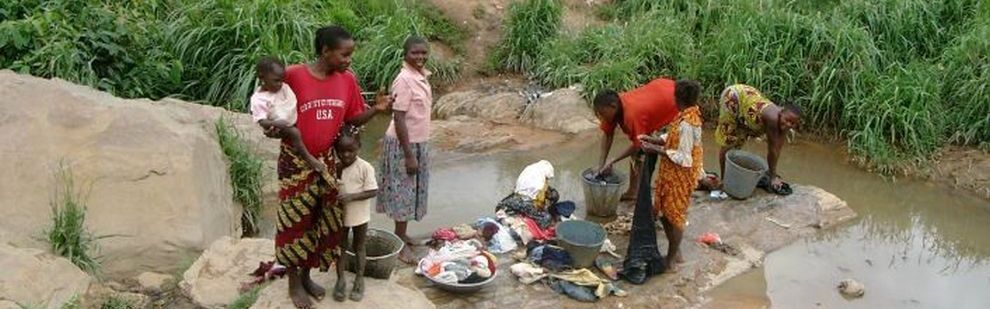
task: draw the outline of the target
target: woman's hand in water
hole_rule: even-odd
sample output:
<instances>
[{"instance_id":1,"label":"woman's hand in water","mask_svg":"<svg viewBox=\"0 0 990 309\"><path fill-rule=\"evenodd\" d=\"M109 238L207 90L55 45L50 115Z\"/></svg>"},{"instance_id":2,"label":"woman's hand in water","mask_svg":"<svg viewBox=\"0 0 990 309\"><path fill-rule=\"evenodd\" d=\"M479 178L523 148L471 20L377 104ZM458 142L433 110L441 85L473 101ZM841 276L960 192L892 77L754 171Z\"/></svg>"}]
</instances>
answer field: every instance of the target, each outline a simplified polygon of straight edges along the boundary
<instances>
[{"instance_id":1,"label":"woman's hand in water","mask_svg":"<svg viewBox=\"0 0 990 309\"><path fill-rule=\"evenodd\" d=\"M419 164L418 160L414 157L406 157L404 161L405 165L406 171L409 175L414 175L418 174L419 170Z\"/></svg>"},{"instance_id":2,"label":"woman's hand in water","mask_svg":"<svg viewBox=\"0 0 990 309\"><path fill-rule=\"evenodd\" d=\"M389 111L395 99L395 96L389 96L385 90L381 90L376 93L375 100L373 107L376 110L374 111L383 113Z\"/></svg>"},{"instance_id":3,"label":"woman's hand in water","mask_svg":"<svg viewBox=\"0 0 990 309\"><path fill-rule=\"evenodd\" d=\"M613 165L614 163L610 161L610 162L607 163L601 166L597 171L597 172L596 176L609 175L612 173Z\"/></svg>"}]
</instances>

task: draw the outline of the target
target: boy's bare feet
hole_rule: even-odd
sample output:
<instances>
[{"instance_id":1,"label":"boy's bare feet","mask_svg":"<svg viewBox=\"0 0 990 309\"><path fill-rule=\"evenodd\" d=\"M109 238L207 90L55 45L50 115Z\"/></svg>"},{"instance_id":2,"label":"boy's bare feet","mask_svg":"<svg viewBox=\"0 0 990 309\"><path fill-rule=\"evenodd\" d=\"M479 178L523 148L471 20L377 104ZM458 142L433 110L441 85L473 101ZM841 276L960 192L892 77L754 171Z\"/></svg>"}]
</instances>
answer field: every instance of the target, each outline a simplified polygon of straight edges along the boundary
<instances>
[{"instance_id":1,"label":"boy's bare feet","mask_svg":"<svg viewBox=\"0 0 990 309\"><path fill-rule=\"evenodd\" d=\"M346 280L342 276L338 276L337 281L333 290L333 297L335 301L342 302L346 300Z\"/></svg>"},{"instance_id":2,"label":"boy's bare feet","mask_svg":"<svg viewBox=\"0 0 990 309\"><path fill-rule=\"evenodd\" d=\"M313 309L313 303L303 286L302 281L298 272L294 270L288 272L289 296L295 306L300 309Z\"/></svg>"},{"instance_id":3,"label":"boy's bare feet","mask_svg":"<svg viewBox=\"0 0 990 309\"><path fill-rule=\"evenodd\" d=\"M354 281L352 290L349 296L350 300L357 302L362 301L363 297L364 284L362 276L357 276Z\"/></svg>"},{"instance_id":4,"label":"boy's bare feet","mask_svg":"<svg viewBox=\"0 0 990 309\"><path fill-rule=\"evenodd\" d=\"M310 276L310 269L302 270L300 278L303 287L308 294L312 296L318 300L322 300L325 296L325 288L324 288L313 281Z\"/></svg>"}]
</instances>

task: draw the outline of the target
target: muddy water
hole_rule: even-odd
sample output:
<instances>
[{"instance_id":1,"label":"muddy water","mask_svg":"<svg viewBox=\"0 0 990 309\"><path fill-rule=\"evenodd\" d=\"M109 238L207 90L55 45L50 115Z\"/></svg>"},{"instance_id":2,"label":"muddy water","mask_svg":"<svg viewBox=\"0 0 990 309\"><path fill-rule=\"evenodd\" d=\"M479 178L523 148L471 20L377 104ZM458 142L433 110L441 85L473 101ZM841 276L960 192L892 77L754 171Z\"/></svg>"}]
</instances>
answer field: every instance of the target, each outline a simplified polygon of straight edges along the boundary
<instances>
[{"instance_id":1,"label":"muddy water","mask_svg":"<svg viewBox=\"0 0 990 309\"><path fill-rule=\"evenodd\" d=\"M711 292L712 308L990 308L990 231L990 203L971 194L922 181L897 180L892 182L854 167L845 161L841 146L798 141L788 146L780 163L781 172L788 181L819 186L846 200L860 216L851 223L791 245L769 255L763 268L738 277ZM583 205L580 176L582 170L595 164L598 156L598 137L590 134L556 147L520 152L507 152L458 158L448 154L440 154L432 169L429 212L423 221L410 223L411 234L424 237L437 227L472 221L481 216L491 215L496 202L510 192L518 172L529 164L542 159L550 160L557 170L554 184L563 197ZM845 278L855 278L866 284L867 292L863 298L848 301L837 294L835 284ZM377 161L377 138L384 132L384 122L372 125L364 134L364 158L371 162ZM710 134L705 136L705 162L708 169L717 170L717 151ZM382 215L374 215L371 226L390 230L393 224ZM761 144L751 143L749 150L761 154L766 152ZM628 144L618 142L612 153L616 153ZM619 169L626 170L626 164L619 164Z\"/></svg>"},{"instance_id":2,"label":"muddy water","mask_svg":"<svg viewBox=\"0 0 990 309\"><path fill-rule=\"evenodd\" d=\"M762 308L771 304L775 308L990 308L990 247L990 203L971 194L923 181L904 180L888 181L851 166L833 149L842 149L833 145L799 143L787 149L781 165L782 174L792 181L816 185L841 197L859 214L859 218L846 225L792 245L769 255L762 271L756 271L732 280L712 293L713 301L712 308L736 307L749 308ZM866 294L862 299L846 300L834 291L836 283L845 278L856 278L867 286Z\"/></svg>"}]
</instances>

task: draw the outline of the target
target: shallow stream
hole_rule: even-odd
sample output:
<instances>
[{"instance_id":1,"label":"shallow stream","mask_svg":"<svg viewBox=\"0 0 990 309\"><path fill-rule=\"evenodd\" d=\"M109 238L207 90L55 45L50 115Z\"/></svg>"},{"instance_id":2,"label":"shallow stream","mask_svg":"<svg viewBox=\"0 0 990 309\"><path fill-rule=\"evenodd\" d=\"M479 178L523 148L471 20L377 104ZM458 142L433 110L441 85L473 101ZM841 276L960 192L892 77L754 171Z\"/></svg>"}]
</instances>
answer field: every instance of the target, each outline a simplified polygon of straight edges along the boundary
<instances>
[{"instance_id":1,"label":"shallow stream","mask_svg":"<svg viewBox=\"0 0 990 309\"><path fill-rule=\"evenodd\" d=\"M847 161L841 145L799 141L787 145L780 163L780 170L786 181L820 187L842 198L858 213L859 217L839 227L800 241L768 255L763 267L733 279L709 293L712 308L990 308L990 231L990 203L970 193L925 181L899 179L891 181L856 167ZM426 236L437 227L473 221L478 217L492 215L494 204L511 191L518 173L529 164L545 158L554 165L556 174L553 184L559 191L563 200L577 201L579 216L584 214L580 172L594 164L598 156L599 138L594 133L554 147L533 150L459 157L441 153L432 168L429 212L423 221L409 224L413 236ZM866 284L866 296L848 301L837 293L835 285L844 278L854 278ZM364 133L363 159L376 163L377 139L385 130L380 122ZM717 149L710 134L705 134L705 166L710 170L717 170ZM391 230L392 224L385 216L375 214L371 226ZM763 155L766 149L761 143L751 142L747 150ZM627 143L616 143L612 153L618 153ZM627 169L627 163L616 165L623 170ZM686 242L697 235L686 235Z\"/></svg>"}]
</instances>

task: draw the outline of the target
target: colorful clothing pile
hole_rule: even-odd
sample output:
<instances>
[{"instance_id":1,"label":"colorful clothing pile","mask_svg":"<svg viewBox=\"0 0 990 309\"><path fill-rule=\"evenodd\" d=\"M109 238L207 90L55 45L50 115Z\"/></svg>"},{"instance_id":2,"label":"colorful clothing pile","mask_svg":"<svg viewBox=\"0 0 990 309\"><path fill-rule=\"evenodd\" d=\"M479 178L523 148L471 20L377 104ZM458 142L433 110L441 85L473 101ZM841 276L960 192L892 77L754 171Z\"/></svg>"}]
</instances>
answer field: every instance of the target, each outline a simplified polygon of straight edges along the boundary
<instances>
[{"instance_id":1,"label":"colorful clothing pile","mask_svg":"<svg viewBox=\"0 0 990 309\"><path fill-rule=\"evenodd\" d=\"M527 250L527 259L534 264L539 265L552 271L558 271L572 268L573 261L570 255L561 247L533 242L530 245Z\"/></svg>"},{"instance_id":2,"label":"colorful clothing pile","mask_svg":"<svg viewBox=\"0 0 990 309\"><path fill-rule=\"evenodd\" d=\"M496 265L496 258L484 250L482 244L476 240L454 241L448 242L438 250L431 250L419 263L415 270L416 274L427 276L436 281L446 283L470 283L482 281L490 277L495 273Z\"/></svg>"},{"instance_id":3,"label":"colorful clothing pile","mask_svg":"<svg viewBox=\"0 0 990 309\"><path fill-rule=\"evenodd\" d=\"M549 228L552 223L552 218L548 211L537 208L532 200L530 200L524 196L514 193L501 200L496 207L496 211L503 210L510 216L519 215L524 215L532 219L543 229Z\"/></svg>"},{"instance_id":4,"label":"colorful clothing pile","mask_svg":"<svg viewBox=\"0 0 990 309\"><path fill-rule=\"evenodd\" d=\"M483 230L483 234L488 242L488 251L498 254L505 253L516 249L517 245L508 229L493 219L489 218L481 218L476 222L476 226ZM494 230L492 234L485 232L487 230Z\"/></svg>"},{"instance_id":5,"label":"colorful clothing pile","mask_svg":"<svg viewBox=\"0 0 990 309\"><path fill-rule=\"evenodd\" d=\"M588 269L577 269L549 275L552 278L569 282L575 285L588 288L594 290L594 296L599 299L612 295L623 297L628 295L626 291L618 288L615 284L608 280L600 278ZM583 300L588 299L585 297L579 298L574 299ZM564 293L571 297L573 293Z\"/></svg>"}]
</instances>

